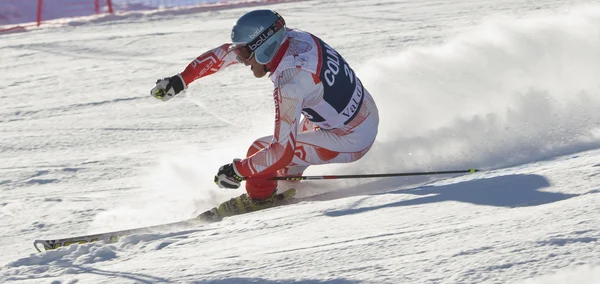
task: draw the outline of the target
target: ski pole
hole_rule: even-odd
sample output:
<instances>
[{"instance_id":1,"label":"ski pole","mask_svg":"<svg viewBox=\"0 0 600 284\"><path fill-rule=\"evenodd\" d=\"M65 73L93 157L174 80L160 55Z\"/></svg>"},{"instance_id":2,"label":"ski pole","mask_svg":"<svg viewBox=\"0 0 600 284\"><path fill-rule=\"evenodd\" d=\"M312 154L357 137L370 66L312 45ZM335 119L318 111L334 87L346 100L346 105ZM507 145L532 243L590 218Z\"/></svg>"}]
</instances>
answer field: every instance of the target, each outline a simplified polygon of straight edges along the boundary
<instances>
[{"instance_id":1,"label":"ski pole","mask_svg":"<svg viewBox=\"0 0 600 284\"><path fill-rule=\"evenodd\" d=\"M348 175L334 175L312 176L282 176L271 178L269 180L286 180L290 181L307 180L313 180L336 179L364 178L390 177L409 176L434 175L448 174L471 173L477 172L481 170L473 169L446 171L420 172L391 173L383 174L370 174Z\"/></svg>"}]
</instances>

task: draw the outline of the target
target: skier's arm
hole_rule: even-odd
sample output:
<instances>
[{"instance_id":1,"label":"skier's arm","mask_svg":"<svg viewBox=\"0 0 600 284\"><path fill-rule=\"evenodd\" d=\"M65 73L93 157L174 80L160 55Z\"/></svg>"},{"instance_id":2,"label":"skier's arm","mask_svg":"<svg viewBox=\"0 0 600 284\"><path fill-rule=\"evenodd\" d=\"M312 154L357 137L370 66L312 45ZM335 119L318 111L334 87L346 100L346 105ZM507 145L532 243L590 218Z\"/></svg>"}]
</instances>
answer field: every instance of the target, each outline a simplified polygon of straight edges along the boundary
<instances>
[{"instance_id":1,"label":"skier's arm","mask_svg":"<svg viewBox=\"0 0 600 284\"><path fill-rule=\"evenodd\" d=\"M272 173L289 165L293 160L295 148L297 131L302 109L302 104L306 91L301 83L308 80L313 84L312 74L298 69L289 69L282 72L279 78L275 78L275 84L274 97L276 110L275 111L275 128L273 138L270 144L250 157L234 162L235 168L240 175L245 177Z\"/></svg>"},{"instance_id":2,"label":"skier's arm","mask_svg":"<svg viewBox=\"0 0 600 284\"><path fill-rule=\"evenodd\" d=\"M214 49L210 50L199 56L189 64L182 73L162 79L157 80L156 85L151 91L151 95L164 101L168 100L187 88L189 84L198 79L215 73L226 68L226 67L238 62L235 53L228 48L232 45L230 44L224 44Z\"/></svg>"},{"instance_id":3,"label":"skier's arm","mask_svg":"<svg viewBox=\"0 0 600 284\"><path fill-rule=\"evenodd\" d=\"M181 74L186 87L187 85L198 79L215 73L220 71L233 64L238 63L236 56L229 48L232 44L224 44L216 48L206 52L198 57L189 64Z\"/></svg>"}]
</instances>

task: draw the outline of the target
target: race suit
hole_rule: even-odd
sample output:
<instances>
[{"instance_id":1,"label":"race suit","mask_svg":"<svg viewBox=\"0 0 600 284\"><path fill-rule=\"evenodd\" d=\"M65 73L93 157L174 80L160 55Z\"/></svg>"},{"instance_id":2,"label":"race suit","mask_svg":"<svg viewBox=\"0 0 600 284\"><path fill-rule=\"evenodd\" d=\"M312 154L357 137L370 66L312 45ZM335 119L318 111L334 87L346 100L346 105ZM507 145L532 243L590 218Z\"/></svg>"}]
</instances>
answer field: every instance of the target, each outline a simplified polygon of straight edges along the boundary
<instances>
[{"instance_id":1,"label":"race suit","mask_svg":"<svg viewBox=\"0 0 600 284\"><path fill-rule=\"evenodd\" d=\"M257 139L250 147L245 159L233 162L237 173L248 178L246 182L246 190L252 199L260 200L269 197L277 188L277 182L267 179L279 175L300 175L310 165L353 162L363 157L372 145L377 134L379 120L377 108L372 97L341 55L323 41L308 32L288 29L287 38L266 68L271 72L270 77L274 84L275 124L274 135ZM231 65L237 63L236 56L230 49L231 44L224 44L219 47L205 53L192 61L181 74L186 87L195 80L222 70Z\"/></svg>"}]
</instances>

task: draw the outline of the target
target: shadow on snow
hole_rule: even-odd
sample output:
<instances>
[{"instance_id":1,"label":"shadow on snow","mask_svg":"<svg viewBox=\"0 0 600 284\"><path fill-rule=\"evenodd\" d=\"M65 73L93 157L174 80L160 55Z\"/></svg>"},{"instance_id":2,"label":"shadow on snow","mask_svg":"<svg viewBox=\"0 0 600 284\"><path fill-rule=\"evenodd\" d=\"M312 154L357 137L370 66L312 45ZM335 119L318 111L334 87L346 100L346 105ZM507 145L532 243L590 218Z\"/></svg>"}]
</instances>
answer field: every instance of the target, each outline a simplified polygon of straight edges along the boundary
<instances>
[{"instance_id":1,"label":"shadow on snow","mask_svg":"<svg viewBox=\"0 0 600 284\"><path fill-rule=\"evenodd\" d=\"M117 283L123 282L123 280L134 281L134 283L174 283L168 279L148 274L128 272L103 270L81 265L73 265L69 266L61 266L68 269L61 276L66 274L71 275L72 278L79 274L94 274L106 278L112 278ZM41 275L33 275L18 277L8 277L7 279L12 281L41 280L37 282L42 282L41 279L50 277L46 275ZM76 281L71 283L78 282Z\"/></svg>"},{"instance_id":2,"label":"shadow on snow","mask_svg":"<svg viewBox=\"0 0 600 284\"><path fill-rule=\"evenodd\" d=\"M550 185L545 177L538 175L527 175L518 174L482 179L478 179L452 184L436 186L429 186L398 190L384 193L375 193L372 195L389 194L410 194L424 197L414 199L401 201L375 206L332 211L325 213L328 216L341 216L360 213L385 208L418 205L448 201L455 201L481 205L501 207L518 207L535 206L559 201L574 197L579 195L573 194L567 194L538 191Z\"/></svg>"}]
</instances>

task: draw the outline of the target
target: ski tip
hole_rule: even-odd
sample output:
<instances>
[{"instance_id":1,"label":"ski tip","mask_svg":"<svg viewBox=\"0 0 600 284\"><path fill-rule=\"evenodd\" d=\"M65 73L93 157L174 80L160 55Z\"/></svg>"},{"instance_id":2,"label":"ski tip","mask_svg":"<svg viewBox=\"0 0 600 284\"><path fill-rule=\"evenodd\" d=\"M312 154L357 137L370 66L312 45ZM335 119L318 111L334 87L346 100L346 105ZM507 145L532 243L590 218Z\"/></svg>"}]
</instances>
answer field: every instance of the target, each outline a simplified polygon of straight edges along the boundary
<instances>
[{"instance_id":1,"label":"ski tip","mask_svg":"<svg viewBox=\"0 0 600 284\"><path fill-rule=\"evenodd\" d=\"M470 171L468 172L473 173L477 172L480 170L473 168L472 168L468 170Z\"/></svg>"},{"instance_id":2,"label":"ski tip","mask_svg":"<svg viewBox=\"0 0 600 284\"><path fill-rule=\"evenodd\" d=\"M42 251L38 245L39 244L41 244L43 249L46 250L47 250L45 246L44 245L44 241L40 240L34 240L33 244L36 250L41 253Z\"/></svg>"}]
</instances>

